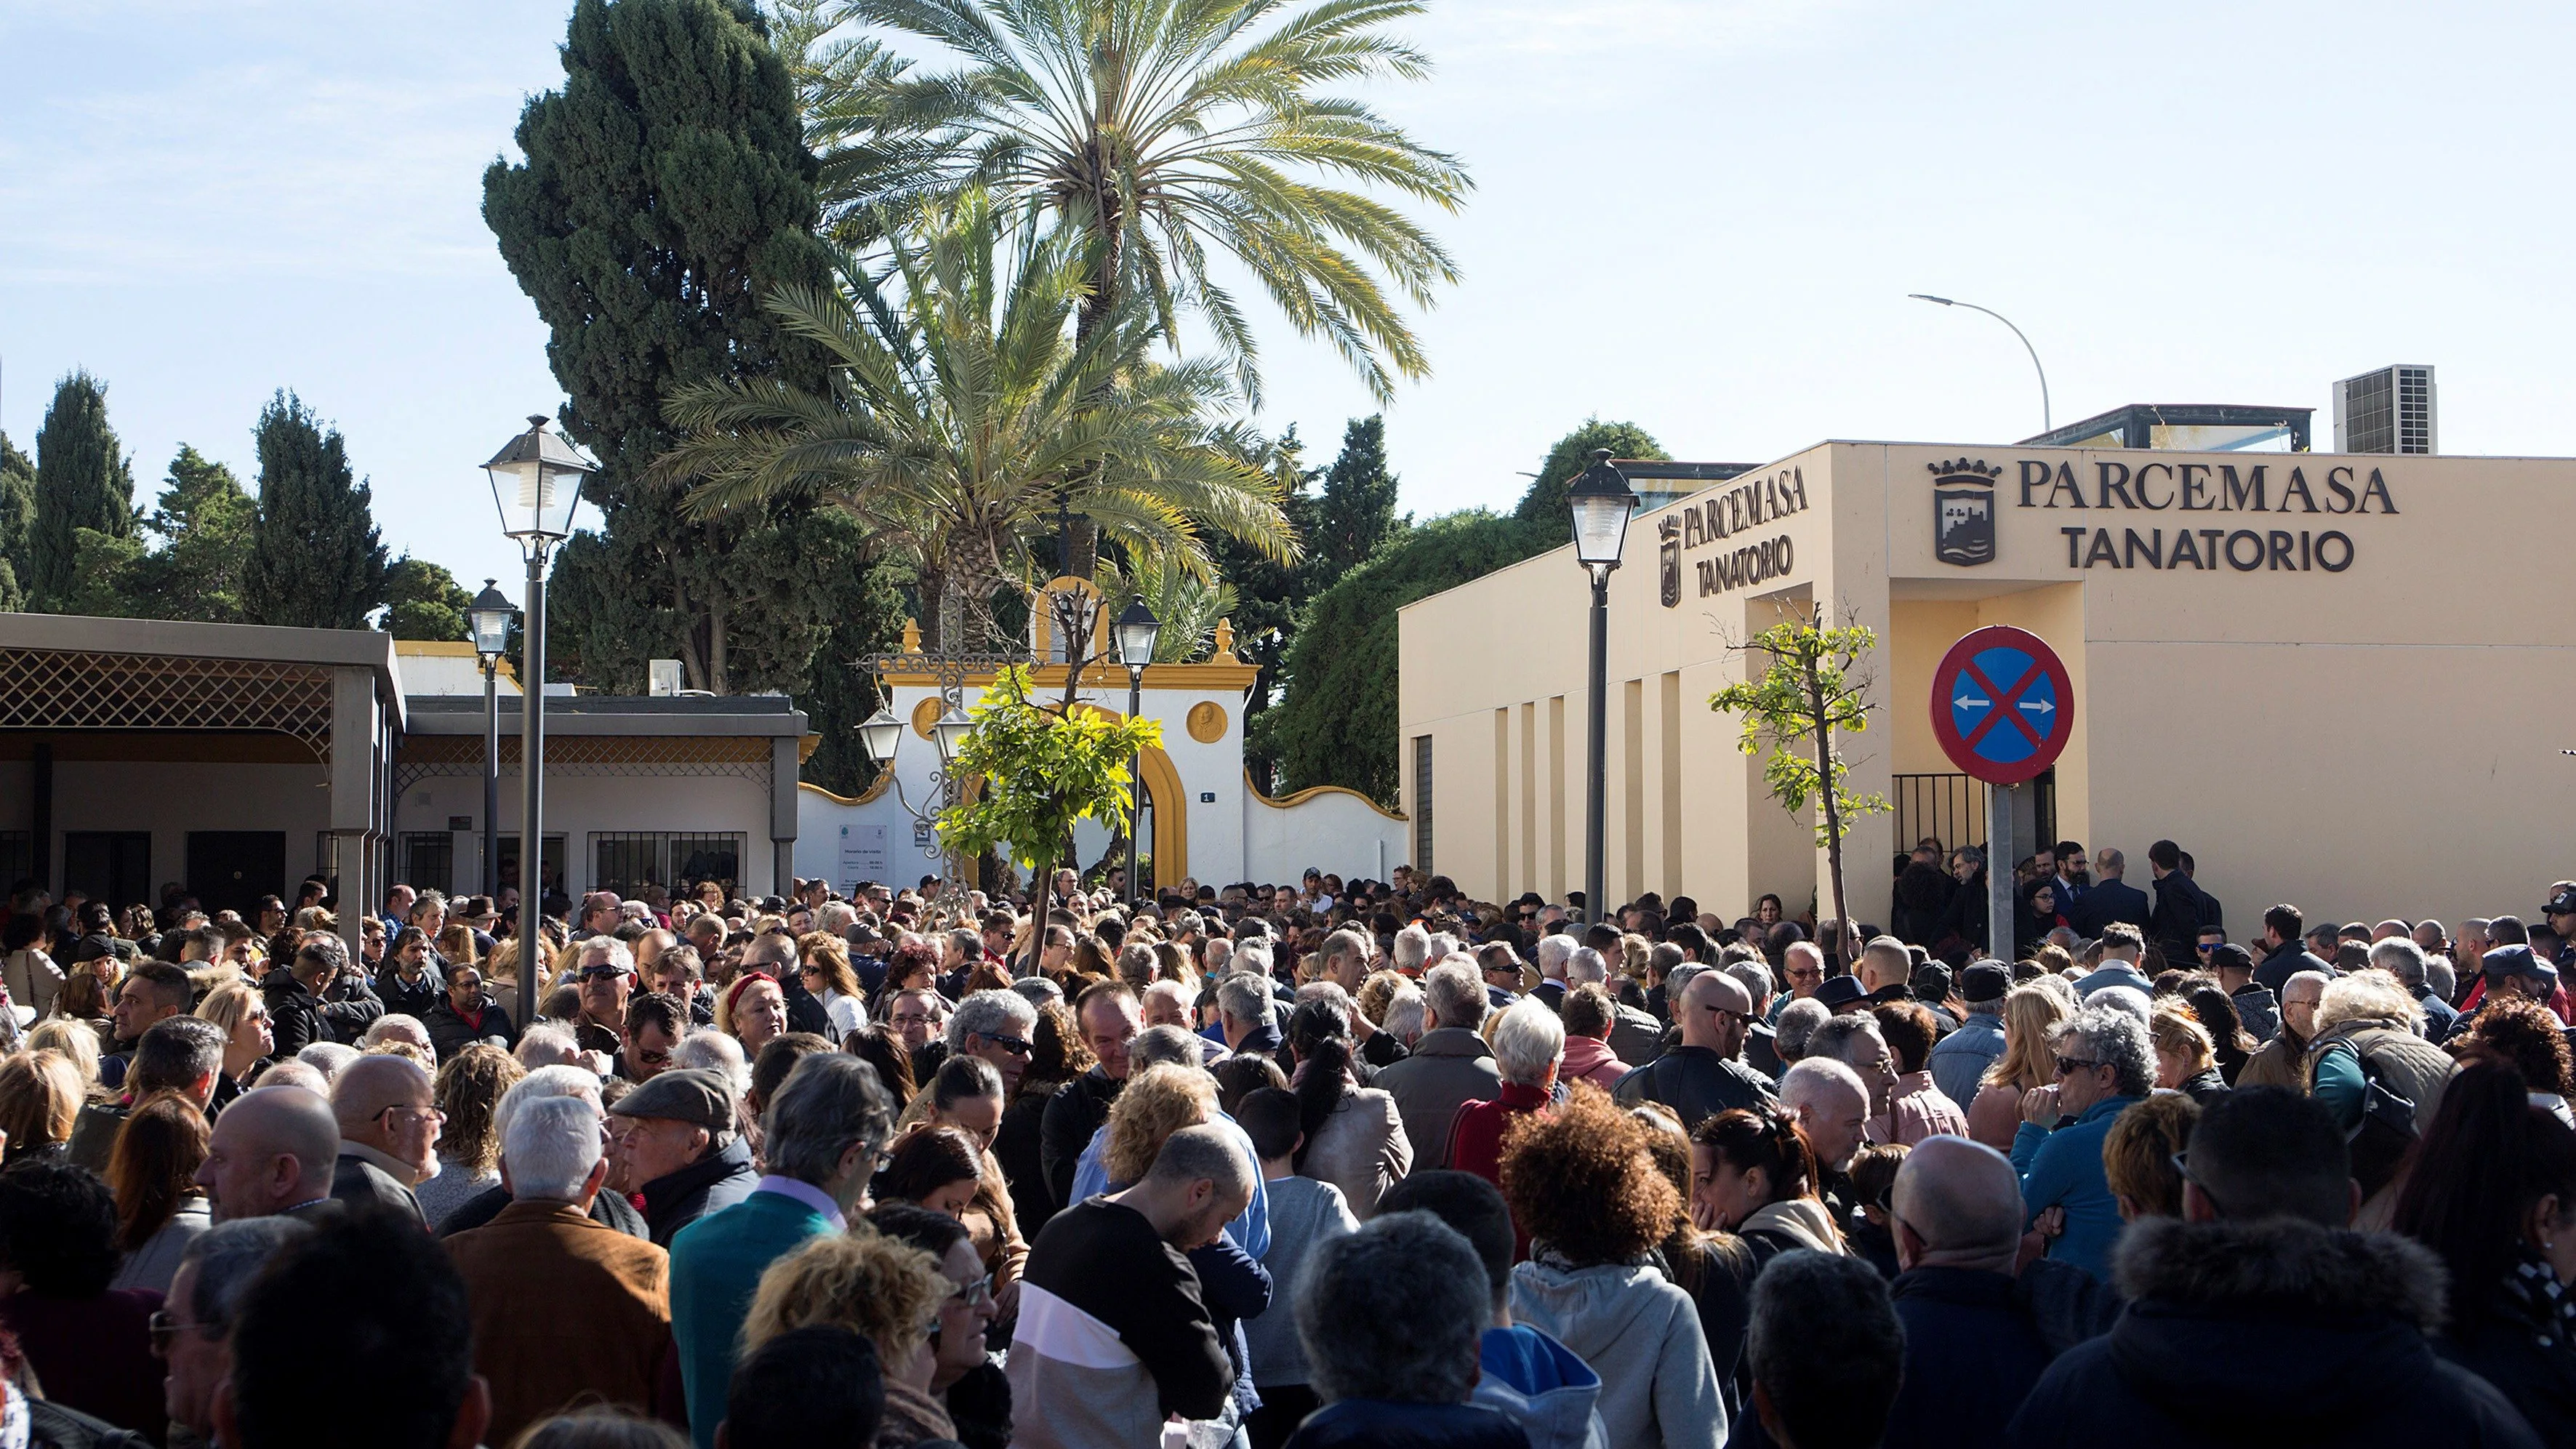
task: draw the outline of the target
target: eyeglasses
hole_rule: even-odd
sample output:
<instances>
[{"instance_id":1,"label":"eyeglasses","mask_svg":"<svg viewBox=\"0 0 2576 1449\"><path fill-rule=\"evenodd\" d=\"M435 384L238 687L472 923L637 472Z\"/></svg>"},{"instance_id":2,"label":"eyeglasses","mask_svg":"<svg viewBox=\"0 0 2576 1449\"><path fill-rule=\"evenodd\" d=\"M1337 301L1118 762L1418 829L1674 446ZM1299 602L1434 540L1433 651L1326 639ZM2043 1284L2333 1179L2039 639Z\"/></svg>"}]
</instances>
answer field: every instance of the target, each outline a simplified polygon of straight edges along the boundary
<instances>
[{"instance_id":1,"label":"eyeglasses","mask_svg":"<svg viewBox=\"0 0 2576 1449\"><path fill-rule=\"evenodd\" d=\"M434 1107L417 1107L404 1104L393 1104L381 1109L374 1118L381 1122L397 1112L409 1114L409 1120L421 1122L445 1122L448 1115L441 1109ZM386 1125L389 1131L393 1124L387 1121Z\"/></svg>"},{"instance_id":2,"label":"eyeglasses","mask_svg":"<svg viewBox=\"0 0 2576 1449\"><path fill-rule=\"evenodd\" d=\"M583 968L575 974L577 979L585 981L599 981L615 979L629 974L626 968L622 968L612 963L600 963Z\"/></svg>"},{"instance_id":3,"label":"eyeglasses","mask_svg":"<svg viewBox=\"0 0 2576 1449\"><path fill-rule=\"evenodd\" d=\"M2061 1055L2054 1057L2055 1076L2063 1078L2079 1070L2087 1070L2097 1068L2103 1064L2097 1061L2069 1058Z\"/></svg>"},{"instance_id":4,"label":"eyeglasses","mask_svg":"<svg viewBox=\"0 0 2576 1449\"><path fill-rule=\"evenodd\" d=\"M1030 1056L1033 1051L1033 1044L1028 1040L1020 1037L985 1033L976 1034L1014 1056Z\"/></svg>"},{"instance_id":5,"label":"eyeglasses","mask_svg":"<svg viewBox=\"0 0 2576 1449\"><path fill-rule=\"evenodd\" d=\"M222 1331L219 1326L180 1322L165 1311L154 1311L147 1319L147 1328L150 1350L157 1356L166 1357L178 1334L188 1331L196 1331L211 1337L219 1337Z\"/></svg>"},{"instance_id":6,"label":"eyeglasses","mask_svg":"<svg viewBox=\"0 0 2576 1449\"><path fill-rule=\"evenodd\" d=\"M958 1302L969 1310L979 1308L994 1301L992 1275L988 1273L978 1280L959 1285L950 1296L950 1300Z\"/></svg>"},{"instance_id":7,"label":"eyeglasses","mask_svg":"<svg viewBox=\"0 0 2576 1449\"><path fill-rule=\"evenodd\" d=\"M2223 1207L2205 1184L2192 1177L2187 1166L2188 1149L2169 1155L2169 1163L2177 1174L2184 1182L2199 1188L2204 1198L2208 1200L2212 1209L2222 1219L2227 1215Z\"/></svg>"},{"instance_id":8,"label":"eyeglasses","mask_svg":"<svg viewBox=\"0 0 2576 1449\"><path fill-rule=\"evenodd\" d=\"M891 1023L897 1026L918 1025L928 1025L932 1019L928 1014L913 1012L896 1012L890 1018Z\"/></svg>"}]
</instances>

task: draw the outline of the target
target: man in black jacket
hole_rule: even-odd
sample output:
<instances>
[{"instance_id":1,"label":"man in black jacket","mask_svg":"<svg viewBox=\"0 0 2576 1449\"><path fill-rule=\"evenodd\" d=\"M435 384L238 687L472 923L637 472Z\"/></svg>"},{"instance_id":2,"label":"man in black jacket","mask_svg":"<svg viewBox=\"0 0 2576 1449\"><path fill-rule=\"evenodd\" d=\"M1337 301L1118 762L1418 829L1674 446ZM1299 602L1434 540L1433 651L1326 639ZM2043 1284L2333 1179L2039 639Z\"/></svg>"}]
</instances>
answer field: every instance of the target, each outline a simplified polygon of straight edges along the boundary
<instances>
[{"instance_id":1,"label":"man in black jacket","mask_svg":"<svg viewBox=\"0 0 2576 1449\"><path fill-rule=\"evenodd\" d=\"M607 1109L611 1115L629 1118L632 1123L617 1143L620 1180L641 1196L652 1242L667 1249L673 1236L690 1223L748 1198L758 1181L746 1139L736 1130L736 1110L730 1082L719 1072L705 1069L676 1069L660 1073Z\"/></svg>"},{"instance_id":2,"label":"man in black jacket","mask_svg":"<svg viewBox=\"0 0 2576 1449\"><path fill-rule=\"evenodd\" d=\"M1130 1073L1129 1045L1142 1029L1141 1007L1134 990L1122 982L1106 981L1088 987L1076 998L1075 1011L1084 1040L1097 1062L1081 1076L1063 1086L1048 1103L1041 1121L1040 1160L1054 1210L1068 1207L1079 1158L1101 1126Z\"/></svg>"},{"instance_id":3,"label":"man in black jacket","mask_svg":"<svg viewBox=\"0 0 2576 1449\"><path fill-rule=\"evenodd\" d=\"M2007 1445L2114 1449L2292 1442L2346 1446L2537 1446L2539 1440L2507 1399L2473 1373L2435 1357L2425 1335L2442 1317L2445 1278L2438 1259L2410 1238L2349 1230L2362 1193L2352 1180L2345 1138L2325 1106L2286 1088L2250 1087L2225 1095L2203 1110L2184 1160L2183 1218L2142 1218L2129 1226L2116 1254L2117 1282L2131 1305L2108 1334L2069 1349L2044 1372L2007 1431Z\"/></svg>"},{"instance_id":4,"label":"man in black jacket","mask_svg":"<svg viewBox=\"0 0 2576 1449\"><path fill-rule=\"evenodd\" d=\"M260 985L271 1020L274 1059L290 1058L317 1041L351 1042L385 1010L363 973L350 969L345 944L336 936L308 934L290 963L272 970Z\"/></svg>"},{"instance_id":5,"label":"man in black jacket","mask_svg":"<svg viewBox=\"0 0 2576 1449\"><path fill-rule=\"evenodd\" d=\"M2304 969L2332 977L2335 973L2330 963L2307 950L2301 938L2302 913L2293 905L2278 904L2268 909L2263 916L2264 929L2260 943L2266 954L2254 971L2254 982L2280 995L2289 977Z\"/></svg>"},{"instance_id":6,"label":"man in black jacket","mask_svg":"<svg viewBox=\"0 0 2576 1449\"><path fill-rule=\"evenodd\" d=\"M2114 921L2126 922L2147 931L2151 920L2151 902L2145 893L2125 884L2125 853L2114 847L2099 851L2095 858L2097 880L2074 899L2065 912L2072 928L2087 938L2099 937L2104 926ZM2192 958L2187 957L2167 964L2187 968Z\"/></svg>"},{"instance_id":7,"label":"man in black jacket","mask_svg":"<svg viewBox=\"0 0 2576 1449\"><path fill-rule=\"evenodd\" d=\"M1758 1107L1775 1100L1770 1080L1741 1060L1740 1053L1753 1019L1751 1000L1743 985L1723 972L1701 971L1685 985L1676 1017L1681 1036L1680 1045L1622 1077L1613 1095L1625 1106L1652 1100L1673 1109L1687 1131L1704 1118L1729 1109Z\"/></svg>"},{"instance_id":8,"label":"man in black jacket","mask_svg":"<svg viewBox=\"0 0 2576 1449\"><path fill-rule=\"evenodd\" d=\"M2150 848L2150 862L2153 873L2154 901L2147 930L2148 940L2159 948L2167 965L2186 970L2195 962L2199 928L2218 919L2215 907L2182 869L2182 852L2172 840L2158 840Z\"/></svg>"}]
</instances>

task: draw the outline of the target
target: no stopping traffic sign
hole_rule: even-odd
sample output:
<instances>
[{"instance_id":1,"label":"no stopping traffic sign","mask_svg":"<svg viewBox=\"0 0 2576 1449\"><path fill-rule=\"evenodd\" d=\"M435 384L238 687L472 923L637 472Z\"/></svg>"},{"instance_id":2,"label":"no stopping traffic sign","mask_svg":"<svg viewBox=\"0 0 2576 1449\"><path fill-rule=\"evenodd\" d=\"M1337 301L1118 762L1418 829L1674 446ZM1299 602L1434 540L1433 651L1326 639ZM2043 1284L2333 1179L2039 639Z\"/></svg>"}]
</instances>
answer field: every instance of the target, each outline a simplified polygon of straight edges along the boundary
<instances>
[{"instance_id":1,"label":"no stopping traffic sign","mask_svg":"<svg viewBox=\"0 0 2576 1449\"><path fill-rule=\"evenodd\" d=\"M1977 779L2001 786L2023 783L2042 773L2058 758L2071 735L2074 702L2070 679L2058 655L2036 635L2006 625L1975 629L1952 646L1935 672L1930 699L1931 722L1944 751L1957 767Z\"/></svg>"}]
</instances>

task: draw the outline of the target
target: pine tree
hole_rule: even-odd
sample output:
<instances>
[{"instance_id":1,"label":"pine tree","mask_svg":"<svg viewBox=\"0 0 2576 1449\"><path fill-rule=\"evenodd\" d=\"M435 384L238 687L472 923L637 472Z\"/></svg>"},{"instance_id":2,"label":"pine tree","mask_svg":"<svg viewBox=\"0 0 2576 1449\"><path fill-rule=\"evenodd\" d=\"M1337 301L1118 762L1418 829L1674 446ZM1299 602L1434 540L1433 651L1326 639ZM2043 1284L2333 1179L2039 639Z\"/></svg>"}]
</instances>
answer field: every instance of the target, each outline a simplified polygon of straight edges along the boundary
<instances>
[{"instance_id":1,"label":"pine tree","mask_svg":"<svg viewBox=\"0 0 2576 1449\"><path fill-rule=\"evenodd\" d=\"M33 462L0 431L0 612L20 611L28 606L27 588L32 578L31 549L35 515L35 471Z\"/></svg>"},{"instance_id":2,"label":"pine tree","mask_svg":"<svg viewBox=\"0 0 2576 1449\"><path fill-rule=\"evenodd\" d=\"M1316 528L1310 540L1310 557L1319 585L1338 578L1368 559L1385 539L1400 528L1395 511L1399 479L1387 470L1382 414L1348 422L1341 451L1324 478Z\"/></svg>"},{"instance_id":3,"label":"pine tree","mask_svg":"<svg viewBox=\"0 0 2576 1449\"><path fill-rule=\"evenodd\" d=\"M388 557L371 515L371 487L353 479L341 433L325 429L315 414L290 393L280 391L262 414L254 433L260 463L258 513L241 587L246 622L316 628L358 629L383 598Z\"/></svg>"},{"instance_id":4,"label":"pine tree","mask_svg":"<svg viewBox=\"0 0 2576 1449\"><path fill-rule=\"evenodd\" d=\"M27 593L43 608L73 588L79 556L79 531L87 528L116 539L130 538L136 531L131 465L107 420L103 385L84 371L77 370L61 379L38 434L34 492L35 507Z\"/></svg>"},{"instance_id":5,"label":"pine tree","mask_svg":"<svg viewBox=\"0 0 2576 1449\"><path fill-rule=\"evenodd\" d=\"M255 532L258 507L228 467L183 444L170 464L156 509L145 524L160 546L137 562L134 583L138 613L148 617L209 622L239 622L243 614L240 591Z\"/></svg>"},{"instance_id":6,"label":"pine tree","mask_svg":"<svg viewBox=\"0 0 2576 1449\"><path fill-rule=\"evenodd\" d=\"M817 238L816 162L803 143L795 82L746 0L578 0L568 26L564 87L529 101L516 133L524 164L495 163L484 175L484 215L511 270L553 332L548 359L571 400L565 428L603 464L584 489L606 523L601 534L575 537L558 555L549 645L566 669L605 689L640 690L647 658L680 657L689 686L717 691L806 686L836 601L829 579L858 570L858 553L837 551L844 534L813 527L810 508L792 504L701 523L681 517L677 490L646 483L645 468L672 444L661 401L675 385L712 378L778 376L807 388L821 384L820 358L775 329L759 299L779 284L827 285L830 256Z\"/></svg>"},{"instance_id":7,"label":"pine tree","mask_svg":"<svg viewBox=\"0 0 2576 1449\"><path fill-rule=\"evenodd\" d=\"M383 596L389 609L383 627L397 639L461 642L471 639L466 616L474 598L444 566L405 553L388 569Z\"/></svg>"}]
</instances>

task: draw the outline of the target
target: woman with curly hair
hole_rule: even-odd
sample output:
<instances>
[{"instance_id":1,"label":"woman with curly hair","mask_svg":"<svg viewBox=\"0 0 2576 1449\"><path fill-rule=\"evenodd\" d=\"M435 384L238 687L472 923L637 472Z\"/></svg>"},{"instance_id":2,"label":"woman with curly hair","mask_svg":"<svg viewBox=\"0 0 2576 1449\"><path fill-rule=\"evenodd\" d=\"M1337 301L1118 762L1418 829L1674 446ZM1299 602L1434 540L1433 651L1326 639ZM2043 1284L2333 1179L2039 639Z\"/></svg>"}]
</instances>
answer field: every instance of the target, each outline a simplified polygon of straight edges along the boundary
<instances>
[{"instance_id":1,"label":"woman with curly hair","mask_svg":"<svg viewBox=\"0 0 2576 1449\"><path fill-rule=\"evenodd\" d=\"M894 998L902 992L917 990L935 990L939 958L937 948L916 936L899 942L889 957L884 981L877 997L877 1016L883 1020Z\"/></svg>"},{"instance_id":2,"label":"woman with curly hair","mask_svg":"<svg viewBox=\"0 0 2576 1449\"><path fill-rule=\"evenodd\" d=\"M434 1104L445 1115L436 1146L439 1171L414 1189L425 1218L434 1228L449 1211L501 1184L498 1169L500 1145L493 1117L501 1096L527 1074L525 1069L509 1052L489 1043L477 1042L466 1047L439 1065L433 1083Z\"/></svg>"},{"instance_id":3,"label":"woman with curly hair","mask_svg":"<svg viewBox=\"0 0 2576 1449\"><path fill-rule=\"evenodd\" d=\"M1512 1318L1553 1336L1599 1372L1603 1382L1597 1405L1608 1444L1623 1446L1716 1446L1727 1438L1727 1414L1695 1303L1654 1265L1652 1253L1671 1233L1683 1199L1656 1163L1650 1130L1595 1089L1580 1087L1554 1112L1524 1118L1505 1143L1501 1186L1517 1227L1532 1238L1532 1258L1512 1270Z\"/></svg>"},{"instance_id":4,"label":"woman with curly hair","mask_svg":"<svg viewBox=\"0 0 2576 1449\"><path fill-rule=\"evenodd\" d=\"M742 1356L790 1330L820 1324L846 1328L872 1341L882 1368L886 1401L875 1444L889 1448L954 1437L956 1428L931 1388L937 1364L929 1333L955 1290L932 1255L890 1236L865 1232L819 1236L769 1266L761 1275L742 1329Z\"/></svg>"},{"instance_id":5,"label":"woman with curly hair","mask_svg":"<svg viewBox=\"0 0 2576 1449\"><path fill-rule=\"evenodd\" d=\"M2488 999L2465 1023L2465 1032L2446 1044L2446 1050L2466 1064L2488 1064L2512 1067L2525 1083L2531 1105L2548 1111L2562 1122L2576 1126L2568 1098L2576 1092L2576 1067L2562 1026L2548 1007L2522 997L2496 997Z\"/></svg>"}]
</instances>

